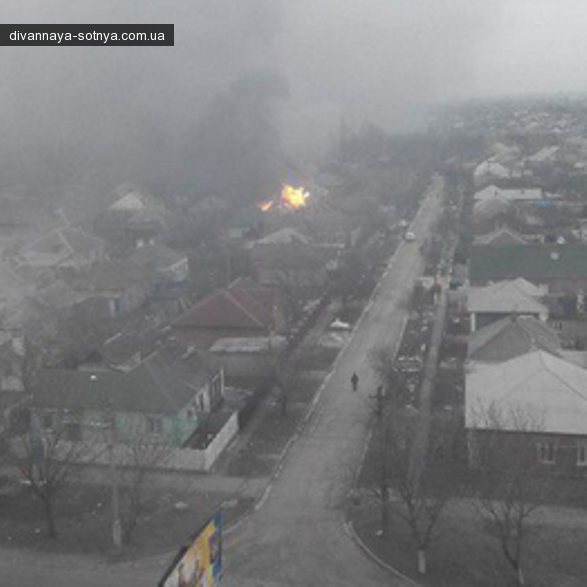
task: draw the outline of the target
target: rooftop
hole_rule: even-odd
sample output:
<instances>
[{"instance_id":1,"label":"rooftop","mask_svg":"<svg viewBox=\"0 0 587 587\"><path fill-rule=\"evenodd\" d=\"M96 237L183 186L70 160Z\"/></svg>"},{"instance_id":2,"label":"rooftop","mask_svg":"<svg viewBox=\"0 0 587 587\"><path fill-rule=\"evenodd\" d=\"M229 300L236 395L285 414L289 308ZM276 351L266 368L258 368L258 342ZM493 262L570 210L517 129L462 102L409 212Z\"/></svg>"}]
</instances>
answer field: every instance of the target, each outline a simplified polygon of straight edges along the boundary
<instances>
[{"instance_id":1,"label":"rooftop","mask_svg":"<svg viewBox=\"0 0 587 587\"><path fill-rule=\"evenodd\" d=\"M471 334L468 341L468 357L469 361L490 362L503 362L537 349L546 351L558 355L561 349L558 334L543 322L532 316L517 316L513 315L493 323Z\"/></svg>"},{"instance_id":2,"label":"rooftop","mask_svg":"<svg viewBox=\"0 0 587 587\"><path fill-rule=\"evenodd\" d=\"M513 245L501 247L494 247L486 245L473 245L470 250L469 273L469 278L472 283L504 280L522 277L535 283L547 283L552 280L561 279L587 279L587 246L580 244L570 245Z\"/></svg>"},{"instance_id":3,"label":"rooftop","mask_svg":"<svg viewBox=\"0 0 587 587\"><path fill-rule=\"evenodd\" d=\"M276 300L273 290L256 284L247 279L237 279L226 288L215 291L190 308L178 318L175 324L180 327L203 328L229 328L263 330L268 330L273 327L273 306Z\"/></svg>"},{"instance_id":4,"label":"rooftop","mask_svg":"<svg viewBox=\"0 0 587 587\"><path fill-rule=\"evenodd\" d=\"M523 278L518 279L502 281L483 287L473 287L469 289L467 296L467 306L469 312L480 313L509 313L542 314L547 312L547 307L538 300L547 293L545 289L536 286Z\"/></svg>"},{"instance_id":5,"label":"rooftop","mask_svg":"<svg viewBox=\"0 0 587 587\"><path fill-rule=\"evenodd\" d=\"M471 428L492 428L491 422L486 417L488 412L503 414L503 422L500 422L500 429L509 430L519 429L516 424L516 415L521 416L528 420L537 431L548 433L587 435L587 371L545 351L538 350L501 363L478 366L466 375L466 427Z\"/></svg>"},{"instance_id":6,"label":"rooftop","mask_svg":"<svg viewBox=\"0 0 587 587\"><path fill-rule=\"evenodd\" d=\"M219 354L235 353L252 354L257 354L268 353L274 351L282 350L286 344L286 339L282 336L275 336L271 337L252 337L246 338L242 337L232 338L224 338L217 340L208 352Z\"/></svg>"},{"instance_id":7,"label":"rooftop","mask_svg":"<svg viewBox=\"0 0 587 587\"><path fill-rule=\"evenodd\" d=\"M484 245L502 246L507 245L526 244L527 242L522 234L506 226L502 226L486 234L475 237L475 244Z\"/></svg>"},{"instance_id":8,"label":"rooftop","mask_svg":"<svg viewBox=\"0 0 587 587\"><path fill-rule=\"evenodd\" d=\"M149 265L153 266L157 270L163 270L184 260L187 260L187 256L160 244L148 244L137 249L130 257L130 261L140 266Z\"/></svg>"},{"instance_id":9,"label":"rooftop","mask_svg":"<svg viewBox=\"0 0 587 587\"><path fill-rule=\"evenodd\" d=\"M125 373L119 371L102 369L88 370L44 369L35 392L34 403L37 407L77 410L113 410L123 412L174 413L186 406L194 396L211 377L212 373L200 356L194 353L188 356L181 356L173 349L162 349L146 358L135 368Z\"/></svg>"},{"instance_id":10,"label":"rooftop","mask_svg":"<svg viewBox=\"0 0 587 587\"><path fill-rule=\"evenodd\" d=\"M67 227L54 230L29 244L20 251L18 257L20 261L30 265L47 266L54 266L72 257L76 257L90 260L105 253L106 245L105 241L75 228Z\"/></svg>"}]
</instances>

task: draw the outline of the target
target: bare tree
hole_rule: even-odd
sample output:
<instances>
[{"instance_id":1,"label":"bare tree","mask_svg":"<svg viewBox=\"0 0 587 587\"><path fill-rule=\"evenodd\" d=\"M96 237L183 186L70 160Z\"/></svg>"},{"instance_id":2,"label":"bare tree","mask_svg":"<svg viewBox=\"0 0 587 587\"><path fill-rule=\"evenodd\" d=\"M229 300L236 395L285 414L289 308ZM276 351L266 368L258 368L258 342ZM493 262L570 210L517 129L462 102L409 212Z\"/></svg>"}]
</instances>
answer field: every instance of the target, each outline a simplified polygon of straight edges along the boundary
<instances>
[{"instance_id":1,"label":"bare tree","mask_svg":"<svg viewBox=\"0 0 587 587\"><path fill-rule=\"evenodd\" d=\"M299 348L290 356L282 352L277 358L276 356L274 378L276 385L280 408L281 416L287 416L289 403L291 398L300 387L303 379L303 371L306 359L311 351L310 349Z\"/></svg>"},{"instance_id":2,"label":"bare tree","mask_svg":"<svg viewBox=\"0 0 587 587\"><path fill-rule=\"evenodd\" d=\"M150 474L164 463L172 455L173 451L171 447L136 437L124 446L125 460L124 466L119 469L119 476L121 488L120 515L123 542L127 543L131 542L141 517L150 509L154 495L148 479Z\"/></svg>"},{"instance_id":3,"label":"bare tree","mask_svg":"<svg viewBox=\"0 0 587 587\"><path fill-rule=\"evenodd\" d=\"M382 345L371 349L369 356L371 369L378 384L377 391L373 399L372 413L375 419L374 439L377 445L375 459L377 482L378 486L375 495L379 502L381 531L382 536L386 536L389 531L389 429L388 420L405 399L404 395L405 391L400 373L395 369L395 350L393 346Z\"/></svg>"},{"instance_id":4,"label":"bare tree","mask_svg":"<svg viewBox=\"0 0 587 587\"><path fill-rule=\"evenodd\" d=\"M454 418L434 413L427 445L420 456L421 460L418 467L412 467L413 449L416 439L419 419L417 413L409 410L388 415L387 421L387 443L389 454L388 458L390 482L396 493L396 499L390 502L393 511L408 527L417 550L417 564L419 573L423 574L427 573L427 553L430 545L437 535L435 531L438 522L451 495L453 481L454 459L454 448L457 426Z\"/></svg>"},{"instance_id":5,"label":"bare tree","mask_svg":"<svg viewBox=\"0 0 587 587\"><path fill-rule=\"evenodd\" d=\"M12 461L23 479L30 487L34 495L39 499L43 506L47 528L47 533L50 538L55 538L57 534L55 515L55 502L67 484L69 480L74 464L80 457L84 450L83 443L67 441L67 425L59 425L41 433L33 429L28 433L15 440L11 445L11 455Z\"/></svg>"},{"instance_id":6,"label":"bare tree","mask_svg":"<svg viewBox=\"0 0 587 587\"><path fill-rule=\"evenodd\" d=\"M68 438L69 430L67 421L60 417L52 417L48 426L43 422L39 422L34 411L28 411L29 416L26 430L19 429L17 436L7 440L6 457L17 470L22 479L29 485L33 493L42 503L46 520L48 536L55 539L57 532L54 510L56 499L67 484L74 463L85 449L81 443L69 442ZM22 332L10 331L6 314L1 314L0 319L0 329L12 335L12 344L16 362L14 369L27 404L31 402L36 391L39 380L39 373L42 368L46 355L45 349L32 342L31 338Z\"/></svg>"},{"instance_id":7,"label":"bare tree","mask_svg":"<svg viewBox=\"0 0 587 587\"><path fill-rule=\"evenodd\" d=\"M389 430L385 420L386 412L386 399L384 386L380 385L374 398L373 414L375 418L375 437L377 446L375 455L376 473L378 487L374 492L376 497L379 502L380 510L381 535L384 537L388 535L389 529L389 473L388 452Z\"/></svg>"},{"instance_id":8,"label":"bare tree","mask_svg":"<svg viewBox=\"0 0 587 587\"><path fill-rule=\"evenodd\" d=\"M397 408L405 404L409 399L409 395L406 388L402 374L395 367L396 349L393 345L381 345L372 348L369 352L368 358L371 369L378 386L382 387L387 404L394 408Z\"/></svg>"},{"instance_id":9,"label":"bare tree","mask_svg":"<svg viewBox=\"0 0 587 587\"><path fill-rule=\"evenodd\" d=\"M537 437L543 427L538 417L526 411L512 409L504 411L491 406L475 416L479 426L469 438L475 464L482 470L484 484L483 491L475 503L476 511L499 542L500 549L507 563L514 573L517 586L525 585L523 562L526 544L531 531L531 517L544 501L548 486L547 478L540 473L537 456Z\"/></svg>"},{"instance_id":10,"label":"bare tree","mask_svg":"<svg viewBox=\"0 0 587 587\"><path fill-rule=\"evenodd\" d=\"M156 442L146 436L142 430L137 426L127 438L125 442L114 446L113 458L118 462L113 463L112 471L115 476L114 487L117 492L120 487L119 515L122 533L122 542L127 543L131 542L141 518L150 508L155 495L149 482L151 474L173 455L175 449L168 445Z\"/></svg>"}]
</instances>

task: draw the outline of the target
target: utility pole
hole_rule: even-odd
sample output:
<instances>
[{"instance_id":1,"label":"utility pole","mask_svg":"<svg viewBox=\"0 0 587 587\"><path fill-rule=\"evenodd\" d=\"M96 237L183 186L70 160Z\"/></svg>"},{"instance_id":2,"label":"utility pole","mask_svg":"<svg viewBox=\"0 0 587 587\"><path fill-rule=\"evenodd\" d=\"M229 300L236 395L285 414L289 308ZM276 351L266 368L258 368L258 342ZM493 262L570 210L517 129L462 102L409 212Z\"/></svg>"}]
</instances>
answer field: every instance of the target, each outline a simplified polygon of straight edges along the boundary
<instances>
[{"instance_id":1,"label":"utility pole","mask_svg":"<svg viewBox=\"0 0 587 587\"><path fill-rule=\"evenodd\" d=\"M118 476L115 455L115 418L113 410L109 408L109 438L108 442L109 462L111 478L111 499L112 521L112 533L113 543L116 549L120 549L122 545L122 531L120 519L120 504L119 495Z\"/></svg>"},{"instance_id":2,"label":"utility pole","mask_svg":"<svg viewBox=\"0 0 587 587\"><path fill-rule=\"evenodd\" d=\"M382 537L387 534L389 525L388 504L389 491L388 480L387 453L387 430L384 417L385 413L384 405L385 403L385 395L384 388L381 384L377 389L375 397L376 404L375 407L375 416L377 420L377 425L379 429L379 484L381 515L381 527Z\"/></svg>"}]
</instances>

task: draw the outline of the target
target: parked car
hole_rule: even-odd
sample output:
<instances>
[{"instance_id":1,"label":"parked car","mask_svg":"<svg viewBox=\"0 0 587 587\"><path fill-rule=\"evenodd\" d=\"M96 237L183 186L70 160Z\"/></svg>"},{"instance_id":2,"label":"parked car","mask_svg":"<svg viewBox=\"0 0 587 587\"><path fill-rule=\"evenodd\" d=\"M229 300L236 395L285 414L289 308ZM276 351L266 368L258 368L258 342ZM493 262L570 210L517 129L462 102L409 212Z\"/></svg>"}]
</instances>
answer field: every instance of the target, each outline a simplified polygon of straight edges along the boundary
<instances>
[{"instance_id":1,"label":"parked car","mask_svg":"<svg viewBox=\"0 0 587 587\"><path fill-rule=\"evenodd\" d=\"M336 318L330 325L330 330L339 331L347 331L351 330L351 325L348 323Z\"/></svg>"},{"instance_id":2,"label":"parked car","mask_svg":"<svg viewBox=\"0 0 587 587\"><path fill-rule=\"evenodd\" d=\"M409 242L411 242L415 241L416 237L414 232L410 231L407 231L405 235L405 240Z\"/></svg>"}]
</instances>

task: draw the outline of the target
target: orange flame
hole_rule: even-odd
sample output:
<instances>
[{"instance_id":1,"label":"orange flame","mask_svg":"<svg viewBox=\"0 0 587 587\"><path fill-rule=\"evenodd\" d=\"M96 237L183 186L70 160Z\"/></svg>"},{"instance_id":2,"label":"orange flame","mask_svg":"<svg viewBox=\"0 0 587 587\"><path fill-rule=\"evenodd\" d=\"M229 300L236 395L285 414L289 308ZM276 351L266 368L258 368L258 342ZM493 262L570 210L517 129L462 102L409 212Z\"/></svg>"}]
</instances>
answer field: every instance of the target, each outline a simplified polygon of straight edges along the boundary
<instances>
[{"instance_id":1,"label":"orange flame","mask_svg":"<svg viewBox=\"0 0 587 587\"><path fill-rule=\"evenodd\" d=\"M274 203L272 200L268 200L259 203L258 206L264 212L269 210L273 207Z\"/></svg>"},{"instance_id":2,"label":"orange flame","mask_svg":"<svg viewBox=\"0 0 587 587\"><path fill-rule=\"evenodd\" d=\"M307 206L307 200L310 194L302 188L295 188L290 185L284 184L283 187L280 200L282 204L291 209L298 209Z\"/></svg>"}]
</instances>

